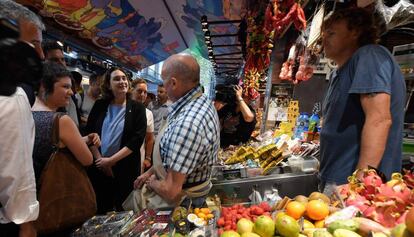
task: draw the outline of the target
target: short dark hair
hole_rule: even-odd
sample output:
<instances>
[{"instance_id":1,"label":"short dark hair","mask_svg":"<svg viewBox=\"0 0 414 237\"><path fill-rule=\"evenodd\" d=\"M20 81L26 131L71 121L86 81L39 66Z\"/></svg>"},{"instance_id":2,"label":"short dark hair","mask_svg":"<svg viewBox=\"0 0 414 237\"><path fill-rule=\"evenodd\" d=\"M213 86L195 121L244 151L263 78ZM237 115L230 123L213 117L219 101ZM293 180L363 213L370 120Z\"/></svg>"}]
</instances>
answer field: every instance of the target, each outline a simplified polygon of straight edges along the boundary
<instances>
[{"instance_id":1,"label":"short dark hair","mask_svg":"<svg viewBox=\"0 0 414 237\"><path fill-rule=\"evenodd\" d=\"M164 89L164 84L158 84L158 87L163 87Z\"/></svg>"},{"instance_id":2,"label":"short dark hair","mask_svg":"<svg viewBox=\"0 0 414 237\"><path fill-rule=\"evenodd\" d=\"M144 79L140 78L136 78L138 79L133 80L131 84L131 87L134 88L139 84L143 84L147 85L147 83Z\"/></svg>"},{"instance_id":3,"label":"short dark hair","mask_svg":"<svg viewBox=\"0 0 414 237\"><path fill-rule=\"evenodd\" d=\"M375 44L379 42L379 38L377 28L374 22L373 16L366 10L362 8L353 7L351 8L341 9L336 11L328 18L323 22L322 29L323 30L330 28L333 24L343 20L347 22L347 26L349 30L355 30L359 32L359 36L358 41L359 46L363 46L369 44Z\"/></svg>"},{"instance_id":4,"label":"short dark hair","mask_svg":"<svg viewBox=\"0 0 414 237\"><path fill-rule=\"evenodd\" d=\"M75 71L71 71L72 77L74 81L77 85L80 85L82 81L82 76L79 72Z\"/></svg>"},{"instance_id":5,"label":"short dark hair","mask_svg":"<svg viewBox=\"0 0 414 237\"><path fill-rule=\"evenodd\" d=\"M45 91L45 96L47 96L52 93L53 93L54 88L54 84L59 81L62 77L67 77L72 78L72 75L70 71L69 71L63 66L57 63L53 62L45 62L43 68L43 73L41 81L41 85L42 85Z\"/></svg>"},{"instance_id":6,"label":"short dark hair","mask_svg":"<svg viewBox=\"0 0 414 237\"><path fill-rule=\"evenodd\" d=\"M48 53L48 52L52 50L61 50L63 53L63 48L56 42L58 41L48 41L44 42L42 46L44 54L45 54L46 57Z\"/></svg>"},{"instance_id":7,"label":"short dark hair","mask_svg":"<svg viewBox=\"0 0 414 237\"><path fill-rule=\"evenodd\" d=\"M128 78L128 82L130 81L129 78L129 77L125 70L119 67L112 67L106 71L103 77L103 82L101 83L101 87L102 97L105 99L109 100L113 100L114 98L113 92L111 91L110 86L110 81L112 72L118 70L124 73L127 78Z\"/></svg>"},{"instance_id":8,"label":"short dark hair","mask_svg":"<svg viewBox=\"0 0 414 237\"><path fill-rule=\"evenodd\" d=\"M92 84L98 82L101 77L102 76L95 73L94 73L90 75L89 78L89 84Z\"/></svg>"}]
</instances>

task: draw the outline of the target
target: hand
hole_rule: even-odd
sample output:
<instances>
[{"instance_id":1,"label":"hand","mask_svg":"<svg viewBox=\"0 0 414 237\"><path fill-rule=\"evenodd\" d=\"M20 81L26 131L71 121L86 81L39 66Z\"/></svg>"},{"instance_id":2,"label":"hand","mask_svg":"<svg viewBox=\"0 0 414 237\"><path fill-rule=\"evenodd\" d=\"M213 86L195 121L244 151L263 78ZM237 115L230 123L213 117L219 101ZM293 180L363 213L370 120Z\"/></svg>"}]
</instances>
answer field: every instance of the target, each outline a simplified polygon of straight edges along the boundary
<instances>
[{"instance_id":1,"label":"hand","mask_svg":"<svg viewBox=\"0 0 414 237\"><path fill-rule=\"evenodd\" d=\"M151 167L151 165L152 165L150 160L148 159L144 159L143 166L144 164L144 169L147 169Z\"/></svg>"},{"instance_id":2,"label":"hand","mask_svg":"<svg viewBox=\"0 0 414 237\"><path fill-rule=\"evenodd\" d=\"M102 168L101 170L105 175L110 177L114 177L113 173L112 168Z\"/></svg>"},{"instance_id":3,"label":"hand","mask_svg":"<svg viewBox=\"0 0 414 237\"><path fill-rule=\"evenodd\" d=\"M101 144L100 138L98 134L96 133L91 133L87 135L87 142L85 142L89 145L93 145L97 147L99 147Z\"/></svg>"},{"instance_id":4,"label":"hand","mask_svg":"<svg viewBox=\"0 0 414 237\"><path fill-rule=\"evenodd\" d=\"M357 169L356 174L357 181L358 180L361 182L363 182L364 176L364 171L361 169Z\"/></svg>"},{"instance_id":5,"label":"hand","mask_svg":"<svg viewBox=\"0 0 414 237\"><path fill-rule=\"evenodd\" d=\"M84 124L88 124L87 123L88 118L83 116L80 117L81 121L80 122Z\"/></svg>"},{"instance_id":6,"label":"hand","mask_svg":"<svg viewBox=\"0 0 414 237\"><path fill-rule=\"evenodd\" d=\"M142 188L142 185L151 177L151 173L147 171L148 172L146 172L138 177L134 182L134 188L137 189Z\"/></svg>"},{"instance_id":7,"label":"hand","mask_svg":"<svg viewBox=\"0 0 414 237\"><path fill-rule=\"evenodd\" d=\"M153 190L154 189L154 185L157 180L156 176L154 174L150 176L145 183L146 183L147 187L149 190Z\"/></svg>"},{"instance_id":8,"label":"hand","mask_svg":"<svg viewBox=\"0 0 414 237\"><path fill-rule=\"evenodd\" d=\"M96 165L99 169L103 170L104 169L113 168L111 167L115 165L115 161L112 158L102 157L97 159L96 160Z\"/></svg>"},{"instance_id":9,"label":"hand","mask_svg":"<svg viewBox=\"0 0 414 237\"><path fill-rule=\"evenodd\" d=\"M236 92L236 96L237 100L238 100L242 99L242 95L243 91L242 87L238 85L234 86L234 91Z\"/></svg>"},{"instance_id":10,"label":"hand","mask_svg":"<svg viewBox=\"0 0 414 237\"><path fill-rule=\"evenodd\" d=\"M36 229L35 228L32 222L26 222L28 223L24 223L20 224L19 233L19 237L36 237L37 235Z\"/></svg>"}]
</instances>

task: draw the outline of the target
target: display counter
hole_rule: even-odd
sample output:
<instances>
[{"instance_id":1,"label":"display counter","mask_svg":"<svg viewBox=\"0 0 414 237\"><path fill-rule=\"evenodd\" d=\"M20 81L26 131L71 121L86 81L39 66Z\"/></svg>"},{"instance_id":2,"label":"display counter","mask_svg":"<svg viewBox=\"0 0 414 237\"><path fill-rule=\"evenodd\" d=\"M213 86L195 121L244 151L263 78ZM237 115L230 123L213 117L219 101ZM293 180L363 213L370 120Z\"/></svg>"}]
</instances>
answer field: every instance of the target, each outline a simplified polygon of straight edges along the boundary
<instances>
[{"instance_id":1,"label":"display counter","mask_svg":"<svg viewBox=\"0 0 414 237\"><path fill-rule=\"evenodd\" d=\"M249 197L254 190L258 191L263 198L267 194L271 193L273 189L277 189L280 196L282 197L286 196L290 197L294 197L297 195L308 195L318 189L318 182L317 173L313 173L291 173L275 174L246 178L241 178L230 180L213 180L213 186L210 192L210 195L217 195L221 200L223 205L230 205L236 203L251 203Z\"/></svg>"}]
</instances>

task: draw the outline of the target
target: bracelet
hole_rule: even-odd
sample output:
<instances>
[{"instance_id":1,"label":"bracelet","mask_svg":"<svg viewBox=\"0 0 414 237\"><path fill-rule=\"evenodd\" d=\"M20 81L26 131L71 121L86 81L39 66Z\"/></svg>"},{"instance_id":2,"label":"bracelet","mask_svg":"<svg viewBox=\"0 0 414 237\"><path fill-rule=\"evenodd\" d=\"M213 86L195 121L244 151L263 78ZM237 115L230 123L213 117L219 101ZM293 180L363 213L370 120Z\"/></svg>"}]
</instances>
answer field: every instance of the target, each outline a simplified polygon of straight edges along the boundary
<instances>
[{"instance_id":1,"label":"bracelet","mask_svg":"<svg viewBox=\"0 0 414 237\"><path fill-rule=\"evenodd\" d=\"M245 101L241 98L237 100L240 102Z\"/></svg>"},{"instance_id":2,"label":"bracelet","mask_svg":"<svg viewBox=\"0 0 414 237\"><path fill-rule=\"evenodd\" d=\"M145 157L145 160L151 161L151 157Z\"/></svg>"}]
</instances>

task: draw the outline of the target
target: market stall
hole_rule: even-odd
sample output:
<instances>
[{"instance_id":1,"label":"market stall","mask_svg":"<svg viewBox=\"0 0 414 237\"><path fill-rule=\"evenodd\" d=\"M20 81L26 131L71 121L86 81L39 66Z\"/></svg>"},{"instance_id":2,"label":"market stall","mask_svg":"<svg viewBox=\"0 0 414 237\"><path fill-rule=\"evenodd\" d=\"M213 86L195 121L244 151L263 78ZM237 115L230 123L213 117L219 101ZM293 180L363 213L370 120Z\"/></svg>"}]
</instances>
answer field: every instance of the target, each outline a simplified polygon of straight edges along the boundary
<instances>
[{"instance_id":1,"label":"market stall","mask_svg":"<svg viewBox=\"0 0 414 237\"><path fill-rule=\"evenodd\" d=\"M88 68L88 63L105 68L117 63L138 71L145 66L160 62L171 54L178 53L187 47L202 51L202 55L209 58L218 75L225 75L242 82L245 96L252 100L264 99L264 113L258 116L260 132L257 130L248 142L220 150L217 161L212 168L211 180L213 185L204 208L182 207L162 209L146 209L138 211L113 212L91 218L74 231L72 236L175 236L270 237L275 236L290 237L349 236L353 237L366 236L380 237L384 236L407 237L414 235L414 176L410 171L392 174L392 180L385 180L376 170L364 170L362 179L355 174L348 179L349 183L336 187L330 196L318 192L320 112L321 108L319 101L306 102L313 105L312 109L301 107L302 101L296 100L294 95L295 85L308 82L318 74L325 78L335 65L321 57L320 32L311 31L314 27L318 28L326 12L323 4L312 5L313 19L312 24L307 23L304 9L308 1L270 1L256 6L254 1L249 1L245 7L249 10L244 20L237 19L240 11L235 12L229 1L223 1L223 10L211 6L210 12L188 1L180 5L165 1L156 18L145 16L150 9L156 9L159 2L148 1L139 8L144 10L138 13L135 1L120 1L110 7L93 1L73 4L63 1L46 1L33 5L55 26L59 25L67 29L65 34L51 34L55 38L75 32L85 42L92 43L102 57L108 56L115 61L99 59L91 55L84 55L78 60L74 60L73 66ZM245 24L245 32L238 32L240 44L232 40L215 41L215 48L235 47L239 50L235 54L244 56L224 59L219 57L233 53L225 50L214 51L210 38L221 38L218 33L235 36L233 23ZM410 51L408 59L404 58L400 63L408 66L407 80L412 79L412 45L395 48L395 57L401 56L398 52ZM230 26L209 28L208 24L217 25L224 22ZM170 7L182 16L175 20ZM282 37L286 34L295 39L291 43ZM276 54L271 50L281 47L284 53ZM195 43L188 46L188 34ZM204 38L207 45L207 51L199 38ZM411 106L412 87L407 105ZM408 149L406 157L410 160L412 155ZM167 31L168 27L176 29L173 33ZM405 145L409 147L412 142L408 139ZM409 160L406 165L410 169L412 165ZM136 38L130 38L130 34L137 34ZM237 66L228 68L224 64ZM284 44L274 45L284 40ZM276 76L278 83L273 83Z\"/></svg>"}]
</instances>

